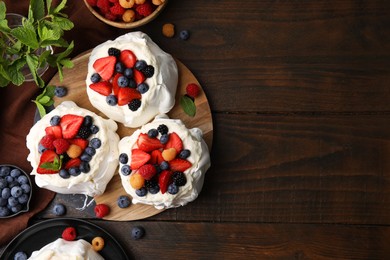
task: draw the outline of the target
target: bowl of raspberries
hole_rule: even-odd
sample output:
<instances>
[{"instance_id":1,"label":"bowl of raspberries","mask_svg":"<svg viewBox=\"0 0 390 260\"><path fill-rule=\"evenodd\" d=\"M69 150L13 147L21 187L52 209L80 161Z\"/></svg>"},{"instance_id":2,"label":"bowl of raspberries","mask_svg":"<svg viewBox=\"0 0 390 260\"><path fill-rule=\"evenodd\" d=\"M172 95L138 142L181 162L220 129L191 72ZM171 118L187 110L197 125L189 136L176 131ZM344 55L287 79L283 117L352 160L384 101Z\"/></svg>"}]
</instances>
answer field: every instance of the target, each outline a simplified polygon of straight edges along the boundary
<instances>
[{"instance_id":1,"label":"bowl of raspberries","mask_svg":"<svg viewBox=\"0 0 390 260\"><path fill-rule=\"evenodd\" d=\"M166 5L169 0L84 0L87 7L92 13L97 18L105 23L118 28L129 29L136 28L150 22L155 18L156 18Z\"/></svg>"},{"instance_id":2,"label":"bowl of raspberries","mask_svg":"<svg viewBox=\"0 0 390 260\"><path fill-rule=\"evenodd\" d=\"M31 181L28 176L23 170L18 167L13 165L4 164L0 166L0 218L8 218L13 217L23 212L27 212L29 209L29 205L32 195L32 188Z\"/></svg>"}]
</instances>

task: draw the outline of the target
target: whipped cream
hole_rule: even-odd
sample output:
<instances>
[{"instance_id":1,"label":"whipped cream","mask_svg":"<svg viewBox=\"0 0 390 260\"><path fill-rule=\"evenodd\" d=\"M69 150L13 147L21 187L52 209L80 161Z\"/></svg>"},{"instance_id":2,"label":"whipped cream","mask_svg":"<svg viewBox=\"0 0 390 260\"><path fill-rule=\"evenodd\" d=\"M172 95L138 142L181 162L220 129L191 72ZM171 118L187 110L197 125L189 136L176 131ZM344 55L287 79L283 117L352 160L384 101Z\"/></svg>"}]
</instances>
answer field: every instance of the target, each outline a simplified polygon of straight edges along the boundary
<instances>
[{"instance_id":1,"label":"whipped cream","mask_svg":"<svg viewBox=\"0 0 390 260\"><path fill-rule=\"evenodd\" d=\"M35 175L35 182L39 187L48 189L63 194L84 194L90 196L100 195L104 192L108 183L112 178L118 165L118 148L119 137L116 133L117 125L112 119L105 119L90 111L79 107L73 101L64 101L53 110L42 118L31 128L26 140L26 144L30 152L27 158L33 168L31 175ZM91 135L90 139L95 137L100 139L102 144L100 148L96 149L96 153L90 162L90 171L87 173L82 173L77 176L72 176L67 179L62 178L59 174L40 174L36 171L40 161L40 154L38 148L39 142L45 134L45 128L50 125L50 119L56 115L62 116L66 114L73 114L83 116L90 115L93 119L93 124L99 127L99 131L95 134Z\"/></svg>"},{"instance_id":2,"label":"whipped cream","mask_svg":"<svg viewBox=\"0 0 390 260\"><path fill-rule=\"evenodd\" d=\"M103 43L94 48L89 59L88 68L88 72L86 82L87 93L92 105L103 113L108 117L116 121L124 124L125 126L134 128L139 127L153 119L157 115L161 113L167 113L171 110L175 103L175 97L178 81L178 74L177 65L171 55L161 50L159 46L151 40L149 36L141 32L132 32L121 36L112 41L112 39ZM108 56L108 50L111 46L121 50L130 49L136 56L138 60L144 60L148 64L154 67L154 75L150 78L148 78L144 81L149 85L149 89L146 93L142 94L141 105L139 109L135 111L131 111L127 105L121 106L111 106L107 104L106 97L89 88L91 81L91 76L95 71L92 65L97 59Z\"/></svg>"},{"instance_id":3,"label":"whipped cream","mask_svg":"<svg viewBox=\"0 0 390 260\"><path fill-rule=\"evenodd\" d=\"M48 259L57 260L105 260L101 255L94 251L91 244L85 240L81 239L73 241L67 241L59 237L57 240L48 244L37 251L32 252L32 254L29 260L50 260Z\"/></svg>"},{"instance_id":4,"label":"whipped cream","mask_svg":"<svg viewBox=\"0 0 390 260\"><path fill-rule=\"evenodd\" d=\"M182 140L184 148L191 150L191 155L186 159L192 163L192 166L184 172L188 182L183 186L179 187L178 193L173 195L168 192L163 193L151 194L149 191L146 196L140 197L136 194L136 190L130 185L130 175L126 176L120 173L122 184L126 192L132 196L132 201L134 204L139 203L151 205L158 209L178 207L183 206L196 199L201 191L204 181L204 177L205 173L211 165L209 151L207 145L203 139L203 132L198 128L187 129L181 120L177 119L170 119L165 115L158 115L152 122L145 125L141 128L137 130L130 136L122 138L119 143L119 153L127 153L129 160L128 164L131 164L131 159L132 149L138 148L137 143L138 136L142 133L147 134L148 131L153 128L157 129L160 124L164 124L169 128L169 133L176 132ZM123 166L120 162L119 170Z\"/></svg>"}]
</instances>

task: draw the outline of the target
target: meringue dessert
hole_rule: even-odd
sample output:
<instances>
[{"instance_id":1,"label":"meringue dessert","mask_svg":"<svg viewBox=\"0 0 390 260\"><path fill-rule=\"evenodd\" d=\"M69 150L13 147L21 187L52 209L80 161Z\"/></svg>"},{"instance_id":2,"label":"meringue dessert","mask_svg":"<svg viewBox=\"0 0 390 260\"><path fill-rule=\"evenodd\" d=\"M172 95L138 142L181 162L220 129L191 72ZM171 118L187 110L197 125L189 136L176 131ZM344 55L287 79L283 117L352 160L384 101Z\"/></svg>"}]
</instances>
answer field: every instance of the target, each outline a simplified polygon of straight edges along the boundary
<instances>
[{"instance_id":1,"label":"meringue dessert","mask_svg":"<svg viewBox=\"0 0 390 260\"><path fill-rule=\"evenodd\" d=\"M68 260L105 260L100 254L93 250L92 245L84 239L80 239L73 241L67 241L59 237L57 240L48 244L37 251L32 252L32 255L27 259L32 260L41 260L45 259Z\"/></svg>"},{"instance_id":2,"label":"meringue dessert","mask_svg":"<svg viewBox=\"0 0 390 260\"><path fill-rule=\"evenodd\" d=\"M118 165L118 148L119 137L116 132L117 128L117 124L111 119L105 119L90 111L79 107L73 101L64 101L53 110L38 121L30 130L26 139L26 145L30 152L27 158L33 168L31 175L35 175L35 182L39 187L48 189L58 193L67 194L82 194L90 196L100 195L104 192L108 183L112 178Z\"/></svg>"},{"instance_id":3,"label":"meringue dessert","mask_svg":"<svg viewBox=\"0 0 390 260\"><path fill-rule=\"evenodd\" d=\"M122 185L127 193L131 195L133 204L138 203L152 205L158 209L170 208L182 206L196 199L201 191L204 181L205 173L210 166L210 157L207 145L203 139L202 131L198 128L187 129L181 120L177 119L170 119L165 115L159 115L150 123L146 124L129 136L122 138L119 143L119 159L120 165L119 169Z\"/></svg>"},{"instance_id":4,"label":"meringue dessert","mask_svg":"<svg viewBox=\"0 0 390 260\"><path fill-rule=\"evenodd\" d=\"M90 56L88 64L88 72L86 80L86 88L88 97L92 105L108 117L118 122L122 123L127 127L135 128L139 127L153 119L156 115L169 112L173 107L175 103L175 97L178 81L178 70L176 62L171 55L165 52L147 35L141 32L130 32L115 39L104 42L93 49Z\"/></svg>"}]
</instances>

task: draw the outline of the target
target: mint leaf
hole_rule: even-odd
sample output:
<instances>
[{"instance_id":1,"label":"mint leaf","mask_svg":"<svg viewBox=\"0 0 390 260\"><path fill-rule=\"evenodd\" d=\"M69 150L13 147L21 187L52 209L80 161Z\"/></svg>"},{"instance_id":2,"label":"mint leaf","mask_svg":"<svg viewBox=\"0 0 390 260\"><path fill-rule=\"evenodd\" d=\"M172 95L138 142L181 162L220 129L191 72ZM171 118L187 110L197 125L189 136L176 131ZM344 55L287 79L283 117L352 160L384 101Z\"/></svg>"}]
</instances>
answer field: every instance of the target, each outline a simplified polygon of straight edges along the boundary
<instances>
[{"instance_id":1,"label":"mint leaf","mask_svg":"<svg viewBox=\"0 0 390 260\"><path fill-rule=\"evenodd\" d=\"M70 59L64 59L59 62L63 67L68 68L73 68L74 64Z\"/></svg>"},{"instance_id":2,"label":"mint leaf","mask_svg":"<svg viewBox=\"0 0 390 260\"><path fill-rule=\"evenodd\" d=\"M60 30L52 29L48 28L44 23L39 23L38 26L38 34L41 41L54 41L58 40L61 36L61 34Z\"/></svg>"},{"instance_id":3,"label":"mint leaf","mask_svg":"<svg viewBox=\"0 0 390 260\"><path fill-rule=\"evenodd\" d=\"M47 96L44 96L42 97L38 100L37 101L41 104L45 106L51 99L51 98Z\"/></svg>"},{"instance_id":4,"label":"mint leaf","mask_svg":"<svg viewBox=\"0 0 390 260\"><path fill-rule=\"evenodd\" d=\"M54 23L59 26L62 30L71 30L74 26L73 22L66 18L55 16L57 17L53 17L53 23Z\"/></svg>"},{"instance_id":5,"label":"mint leaf","mask_svg":"<svg viewBox=\"0 0 390 260\"><path fill-rule=\"evenodd\" d=\"M39 45L35 31L34 25L29 22L27 22L23 25L25 26L17 27L11 30L13 36L14 36L24 44L34 49L38 49Z\"/></svg>"},{"instance_id":6,"label":"mint leaf","mask_svg":"<svg viewBox=\"0 0 390 260\"><path fill-rule=\"evenodd\" d=\"M193 100L187 96L182 96L180 100L180 104L186 114L192 117L194 117L196 113L196 108L195 104Z\"/></svg>"},{"instance_id":7,"label":"mint leaf","mask_svg":"<svg viewBox=\"0 0 390 260\"><path fill-rule=\"evenodd\" d=\"M6 7L4 2L2 1L0 1L0 20L1 20L5 19L6 15Z\"/></svg>"},{"instance_id":8,"label":"mint leaf","mask_svg":"<svg viewBox=\"0 0 390 260\"><path fill-rule=\"evenodd\" d=\"M46 111L43 105L38 102L39 101L34 100L32 101L36 104L40 117L42 118L46 115Z\"/></svg>"},{"instance_id":9,"label":"mint leaf","mask_svg":"<svg viewBox=\"0 0 390 260\"><path fill-rule=\"evenodd\" d=\"M67 0L62 0L62 2L58 5L57 6L53 11L53 13L58 13L62 11L62 9L64 9L66 5Z\"/></svg>"},{"instance_id":10,"label":"mint leaf","mask_svg":"<svg viewBox=\"0 0 390 260\"><path fill-rule=\"evenodd\" d=\"M34 20L38 20L42 19L45 15L44 1L42 0L32 0L30 1L29 10L29 14L28 18Z\"/></svg>"},{"instance_id":11,"label":"mint leaf","mask_svg":"<svg viewBox=\"0 0 390 260\"><path fill-rule=\"evenodd\" d=\"M7 71L12 83L15 85L19 86L24 82L25 78L21 71L19 70L26 64L26 60L24 60L20 59L16 61L11 65L7 68Z\"/></svg>"}]
</instances>

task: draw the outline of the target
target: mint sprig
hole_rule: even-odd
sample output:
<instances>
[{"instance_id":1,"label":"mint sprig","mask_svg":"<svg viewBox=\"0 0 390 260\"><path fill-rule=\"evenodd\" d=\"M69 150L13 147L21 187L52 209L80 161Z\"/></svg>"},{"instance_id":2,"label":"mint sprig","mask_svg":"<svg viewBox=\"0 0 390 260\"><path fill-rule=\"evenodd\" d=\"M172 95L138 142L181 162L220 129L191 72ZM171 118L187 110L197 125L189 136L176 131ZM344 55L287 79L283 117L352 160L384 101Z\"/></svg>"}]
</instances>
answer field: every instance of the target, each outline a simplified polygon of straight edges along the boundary
<instances>
[{"instance_id":1,"label":"mint sprig","mask_svg":"<svg viewBox=\"0 0 390 260\"><path fill-rule=\"evenodd\" d=\"M196 113L196 107L194 101L189 97L185 95L180 98L180 104L184 112L188 115L192 117L194 117Z\"/></svg>"},{"instance_id":2,"label":"mint sprig","mask_svg":"<svg viewBox=\"0 0 390 260\"><path fill-rule=\"evenodd\" d=\"M60 158L56 157L55 156L53 162L46 162L42 163L39 167L45 169L57 171L61 169L62 165L62 160L63 156L61 154Z\"/></svg>"}]
</instances>

